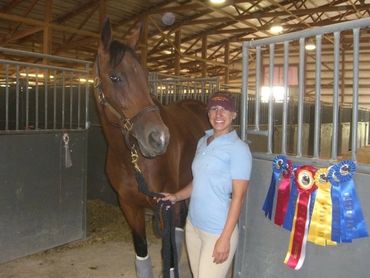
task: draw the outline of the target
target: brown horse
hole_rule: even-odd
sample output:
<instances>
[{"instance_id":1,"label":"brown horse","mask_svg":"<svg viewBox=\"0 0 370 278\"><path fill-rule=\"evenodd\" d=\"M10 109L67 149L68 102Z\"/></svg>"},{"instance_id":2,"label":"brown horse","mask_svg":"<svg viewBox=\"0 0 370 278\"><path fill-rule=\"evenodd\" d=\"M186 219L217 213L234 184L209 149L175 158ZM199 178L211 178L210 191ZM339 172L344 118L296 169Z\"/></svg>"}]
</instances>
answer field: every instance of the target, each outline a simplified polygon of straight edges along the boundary
<instances>
[{"instance_id":1,"label":"brown horse","mask_svg":"<svg viewBox=\"0 0 370 278\"><path fill-rule=\"evenodd\" d=\"M209 125L206 110L204 104L191 100L164 106L149 95L146 74L135 54L134 49L139 38L140 28L136 28L128 43L124 44L112 39L111 24L106 20L101 33L101 39L95 64L96 83L95 96L103 130L108 143L106 170L109 179L118 196L120 206L127 221L132 230L133 240L136 256L136 269L138 277L151 277L151 269L147 246L145 226L144 209L149 208L154 208L156 201L139 192L130 155L129 142L136 142L140 150L138 164L151 191L158 192L176 192L192 180L191 165L197 142ZM186 211L186 206L181 202L175 205L176 217L176 226L183 227L185 223Z\"/></svg>"}]
</instances>

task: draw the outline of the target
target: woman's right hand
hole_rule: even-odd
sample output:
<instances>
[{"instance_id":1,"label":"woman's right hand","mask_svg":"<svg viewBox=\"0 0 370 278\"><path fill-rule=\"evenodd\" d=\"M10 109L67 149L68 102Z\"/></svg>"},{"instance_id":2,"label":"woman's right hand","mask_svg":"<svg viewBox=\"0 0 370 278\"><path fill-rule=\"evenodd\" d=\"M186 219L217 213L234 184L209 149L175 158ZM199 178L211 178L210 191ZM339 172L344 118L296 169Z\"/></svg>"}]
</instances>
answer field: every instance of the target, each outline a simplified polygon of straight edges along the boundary
<instances>
[{"instance_id":1,"label":"woman's right hand","mask_svg":"<svg viewBox=\"0 0 370 278\"><path fill-rule=\"evenodd\" d=\"M156 198L157 202L161 201L159 200L165 201L169 201L173 204L175 204L177 200L177 198L176 194L167 193L165 192L161 192L162 196L163 195L165 196L161 198Z\"/></svg>"}]
</instances>

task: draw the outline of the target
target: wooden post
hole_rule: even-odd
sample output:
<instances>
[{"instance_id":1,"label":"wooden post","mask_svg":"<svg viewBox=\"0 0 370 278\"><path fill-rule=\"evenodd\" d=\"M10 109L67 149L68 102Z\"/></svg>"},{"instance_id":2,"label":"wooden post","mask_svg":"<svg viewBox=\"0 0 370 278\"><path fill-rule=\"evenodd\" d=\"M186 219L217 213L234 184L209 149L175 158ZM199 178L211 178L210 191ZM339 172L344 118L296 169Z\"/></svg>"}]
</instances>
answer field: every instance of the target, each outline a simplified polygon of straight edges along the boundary
<instances>
[{"instance_id":1,"label":"wooden post","mask_svg":"<svg viewBox=\"0 0 370 278\"><path fill-rule=\"evenodd\" d=\"M175 34L175 69L175 75L180 75L180 67L181 49L181 29L179 29Z\"/></svg>"},{"instance_id":2,"label":"wooden post","mask_svg":"<svg viewBox=\"0 0 370 278\"><path fill-rule=\"evenodd\" d=\"M224 56L224 63L226 64L225 71L224 80L224 84L228 84L229 82L229 48L230 44L228 40L225 45Z\"/></svg>"},{"instance_id":3,"label":"wooden post","mask_svg":"<svg viewBox=\"0 0 370 278\"><path fill-rule=\"evenodd\" d=\"M204 59L204 61L202 63L202 76L203 78L207 76L207 64L205 60L207 59L207 35L203 35L202 38L202 59Z\"/></svg>"},{"instance_id":4,"label":"wooden post","mask_svg":"<svg viewBox=\"0 0 370 278\"><path fill-rule=\"evenodd\" d=\"M147 68L147 60L148 46L147 41L148 43L148 18L146 14L143 19L142 26L142 34L140 44L140 51L141 63L142 67Z\"/></svg>"},{"instance_id":5,"label":"wooden post","mask_svg":"<svg viewBox=\"0 0 370 278\"><path fill-rule=\"evenodd\" d=\"M107 13L106 10L106 0L100 0L99 3L99 32L102 29L105 18Z\"/></svg>"},{"instance_id":6,"label":"wooden post","mask_svg":"<svg viewBox=\"0 0 370 278\"><path fill-rule=\"evenodd\" d=\"M45 4L44 17L44 23L43 42L43 53L46 54L50 54L51 52L51 37L52 39L51 33L51 29L49 23L51 22L52 16L52 0L47 0ZM45 57L43 60L44 65L45 64L47 64L47 60Z\"/></svg>"}]
</instances>

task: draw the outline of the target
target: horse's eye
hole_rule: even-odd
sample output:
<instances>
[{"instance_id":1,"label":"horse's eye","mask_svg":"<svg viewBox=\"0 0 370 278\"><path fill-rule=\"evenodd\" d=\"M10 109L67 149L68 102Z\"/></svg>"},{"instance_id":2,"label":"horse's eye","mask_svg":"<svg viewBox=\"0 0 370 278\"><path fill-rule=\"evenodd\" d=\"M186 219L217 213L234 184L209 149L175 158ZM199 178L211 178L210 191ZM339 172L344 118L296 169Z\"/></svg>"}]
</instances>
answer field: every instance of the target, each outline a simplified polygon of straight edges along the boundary
<instances>
[{"instance_id":1,"label":"horse's eye","mask_svg":"<svg viewBox=\"0 0 370 278\"><path fill-rule=\"evenodd\" d=\"M110 80L114 83L119 82L122 80L121 77L120 77L117 75L113 74L109 76Z\"/></svg>"}]
</instances>

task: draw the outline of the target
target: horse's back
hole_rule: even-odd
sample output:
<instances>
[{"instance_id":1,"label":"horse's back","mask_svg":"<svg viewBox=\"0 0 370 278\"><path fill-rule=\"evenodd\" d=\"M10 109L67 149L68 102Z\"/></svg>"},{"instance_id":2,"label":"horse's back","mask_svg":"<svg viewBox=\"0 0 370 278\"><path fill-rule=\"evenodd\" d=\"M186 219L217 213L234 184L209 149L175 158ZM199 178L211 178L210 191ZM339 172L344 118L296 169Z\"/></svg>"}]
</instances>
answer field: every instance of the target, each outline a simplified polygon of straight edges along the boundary
<instances>
[{"instance_id":1,"label":"horse's back","mask_svg":"<svg viewBox=\"0 0 370 278\"><path fill-rule=\"evenodd\" d=\"M209 128L209 124L207 114L206 105L201 102L196 100L188 99L189 100L184 100L164 106L164 115L162 115L166 124L169 126L171 133L171 129L179 130L180 132L195 136L199 139L200 136L204 134L204 130Z\"/></svg>"}]
</instances>

